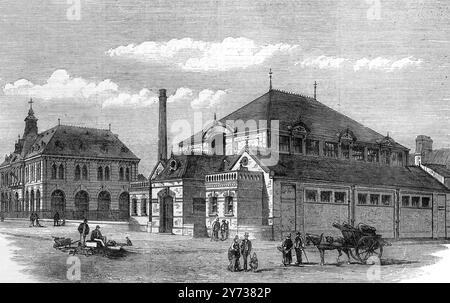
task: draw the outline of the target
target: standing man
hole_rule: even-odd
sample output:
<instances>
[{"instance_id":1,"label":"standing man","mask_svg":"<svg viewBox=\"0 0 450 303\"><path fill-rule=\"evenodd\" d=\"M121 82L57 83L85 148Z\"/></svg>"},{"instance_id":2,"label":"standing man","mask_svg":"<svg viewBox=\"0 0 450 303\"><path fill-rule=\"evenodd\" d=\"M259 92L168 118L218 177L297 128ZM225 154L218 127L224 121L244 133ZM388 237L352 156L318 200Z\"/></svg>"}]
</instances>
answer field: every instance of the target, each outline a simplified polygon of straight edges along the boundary
<instances>
[{"instance_id":1,"label":"standing man","mask_svg":"<svg viewBox=\"0 0 450 303\"><path fill-rule=\"evenodd\" d=\"M302 264L302 254L304 247L303 240L300 232L297 232L294 241L294 247L296 254L296 258L297 260L296 265L298 265Z\"/></svg>"},{"instance_id":2,"label":"standing man","mask_svg":"<svg viewBox=\"0 0 450 303\"><path fill-rule=\"evenodd\" d=\"M34 213L31 213L30 218L30 227L34 227L35 225L35 217Z\"/></svg>"},{"instance_id":3,"label":"standing man","mask_svg":"<svg viewBox=\"0 0 450 303\"><path fill-rule=\"evenodd\" d=\"M229 226L227 221L226 220L222 220L222 223L220 227L221 236L221 240L224 241L228 239L229 231Z\"/></svg>"},{"instance_id":4,"label":"standing man","mask_svg":"<svg viewBox=\"0 0 450 303\"><path fill-rule=\"evenodd\" d=\"M54 226L59 226L59 222L60 218L58 211L57 210L54 216Z\"/></svg>"},{"instance_id":5,"label":"standing man","mask_svg":"<svg viewBox=\"0 0 450 303\"><path fill-rule=\"evenodd\" d=\"M240 246L239 239L238 235L236 235L229 249L229 251L228 255L230 263L229 268L229 270L233 272L238 271L240 271L240 265L239 261L240 257Z\"/></svg>"},{"instance_id":6,"label":"standing man","mask_svg":"<svg viewBox=\"0 0 450 303\"><path fill-rule=\"evenodd\" d=\"M244 238L241 242L240 245L240 249L243 259L243 267L244 271L247 271L247 261L252 249L252 244L250 240L248 239L249 235L247 232L244 234Z\"/></svg>"},{"instance_id":7,"label":"standing man","mask_svg":"<svg viewBox=\"0 0 450 303\"><path fill-rule=\"evenodd\" d=\"M216 218L212 225L212 235L211 240L217 241L219 240L220 222L218 217L216 217Z\"/></svg>"},{"instance_id":8,"label":"standing man","mask_svg":"<svg viewBox=\"0 0 450 303\"><path fill-rule=\"evenodd\" d=\"M292 255L293 243L291 239L291 234L289 233L286 237L286 239L282 242L281 246L281 250L283 254L283 265L286 266L291 264L292 262Z\"/></svg>"},{"instance_id":9,"label":"standing man","mask_svg":"<svg viewBox=\"0 0 450 303\"><path fill-rule=\"evenodd\" d=\"M78 228L78 232L80 233L80 242L83 244L81 245L85 245L85 241L86 237L89 233L89 229L88 220L86 219L84 219L83 223L80 224Z\"/></svg>"}]
</instances>

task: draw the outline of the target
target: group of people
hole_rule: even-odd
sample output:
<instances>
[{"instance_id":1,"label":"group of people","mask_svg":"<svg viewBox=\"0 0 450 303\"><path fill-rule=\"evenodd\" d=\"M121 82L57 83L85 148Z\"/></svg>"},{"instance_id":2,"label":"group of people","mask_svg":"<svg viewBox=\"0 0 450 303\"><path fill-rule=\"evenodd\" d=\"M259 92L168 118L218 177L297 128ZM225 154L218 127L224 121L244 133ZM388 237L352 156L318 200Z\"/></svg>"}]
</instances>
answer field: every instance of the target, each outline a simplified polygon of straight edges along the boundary
<instances>
[{"instance_id":1,"label":"group of people","mask_svg":"<svg viewBox=\"0 0 450 303\"><path fill-rule=\"evenodd\" d=\"M243 262L243 271L249 271L248 266L248 259L251 254L252 250L252 244L249 238L249 233L244 233L244 239L240 240L238 235L236 235L229 249L228 254L228 258L230 262L228 269L233 272L237 271L241 271L240 262L241 255ZM256 271L258 267L258 261L255 251L250 259L249 265L251 271Z\"/></svg>"},{"instance_id":2,"label":"group of people","mask_svg":"<svg viewBox=\"0 0 450 303\"><path fill-rule=\"evenodd\" d=\"M42 227L39 222L39 218L40 219L38 214L34 212L32 214L31 212L30 219L30 227Z\"/></svg>"},{"instance_id":3,"label":"group of people","mask_svg":"<svg viewBox=\"0 0 450 303\"><path fill-rule=\"evenodd\" d=\"M65 224L65 219L64 219L61 221L60 215L58 211L55 212L57 213L55 213L53 218L54 222L54 226L56 227L57 226L64 226Z\"/></svg>"},{"instance_id":4,"label":"group of people","mask_svg":"<svg viewBox=\"0 0 450 303\"><path fill-rule=\"evenodd\" d=\"M211 228L212 232L211 239L211 241L219 241L219 232L220 234L220 240L224 241L228 239L229 235L229 224L227 220L222 220L221 224L220 221L218 217L213 221Z\"/></svg>"},{"instance_id":5,"label":"group of people","mask_svg":"<svg viewBox=\"0 0 450 303\"><path fill-rule=\"evenodd\" d=\"M302 253L304 253L305 244L304 243L302 236L300 232L297 232L295 237L293 241L290 233L285 236L287 237L283 240L279 249L282 253L283 259L282 261L284 266L289 266L292 262L292 250L294 250L296 254L296 260L297 258L295 265L300 265L303 263L302 260Z\"/></svg>"},{"instance_id":6,"label":"group of people","mask_svg":"<svg viewBox=\"0 0 450 303\"><path fill-rule=\"evenodd\" d=\"M107 242L107 240L106 236L103 236L100 230L100 226L98 224L95 229L91 232L91 236L89 240L97 242L101 247L105 247ZM85 220L80 224L78 228L78 232L80 233L80 242L84 247L86 240L86 238L89 234L90 230L87 219L83 219Z\"/></svg>"}]
</instances>

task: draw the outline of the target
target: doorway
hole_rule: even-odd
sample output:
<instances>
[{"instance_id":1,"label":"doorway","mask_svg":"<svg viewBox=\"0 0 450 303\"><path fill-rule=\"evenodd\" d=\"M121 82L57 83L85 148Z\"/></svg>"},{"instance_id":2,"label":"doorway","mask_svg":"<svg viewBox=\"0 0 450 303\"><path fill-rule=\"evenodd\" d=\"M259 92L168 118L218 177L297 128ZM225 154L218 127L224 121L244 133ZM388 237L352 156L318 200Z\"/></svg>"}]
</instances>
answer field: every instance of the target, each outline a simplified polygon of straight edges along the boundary
<instances>
[{"instance_id":1,"label":"doorway","mask_svg":"<svg viewBox=\"0 0 450 303\"><path fill-rule=\"evenodd\" d=\"M173 223L173 197L172 197L168 195L161 198L160 213L161 211L160 224L160 233L172 233Z\"/></svg>"}]
</instances>

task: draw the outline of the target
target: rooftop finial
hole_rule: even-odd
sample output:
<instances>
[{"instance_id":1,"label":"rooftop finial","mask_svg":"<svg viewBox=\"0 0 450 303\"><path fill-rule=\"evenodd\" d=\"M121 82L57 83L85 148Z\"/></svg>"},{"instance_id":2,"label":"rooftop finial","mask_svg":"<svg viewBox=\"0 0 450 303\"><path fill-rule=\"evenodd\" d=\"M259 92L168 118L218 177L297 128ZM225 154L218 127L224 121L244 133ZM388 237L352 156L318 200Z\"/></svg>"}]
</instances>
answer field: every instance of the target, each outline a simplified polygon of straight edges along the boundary
<instances>
[{"instance_id":1,"label":"rooftop finial","mask_svg":"<svg viewBox=\"0 0 450 303\"><path fill-rule=\"evenodd\" d=\"M109 123L109 128L108 128L110 132L111 130L111 123Z\"/></svg>"},{"instance_id":2,"label":"rooftop finial","mask_svg":"<svg viewBox=\"0 0 450 303\"><path fill-rule=\"evenodd\" d=\"M317 83L315 80L314 85L314 99L317 100Z\"/></svg>"},{"instance_id":3,"label":"rooftop finial","mask_svg":"<svg viewBox=\"0 0 450 303\"><path fill-rule=\"evenodd\" d=\"M270 83L269 90L272 90L272 74L273 74L271 69L270 67L269 74L269 83L270 81L269 85Z\"/></svg>"},{"instance_id":4,"label":"rooftop finial","mask_svg":"<svg viewBox=\"0 0 450 303\"><path fill-rule=\"evenodd\" d=\"M30 108L32 111L32 107L33 101L31 97L28 103L30 104Z\"/></svg>"},{"instance_id":5,"label":"rooftop finial","mask_svg":"<svg viewBox=\"0 0 450 303\"><path fill-rule=\"evenodd\" d=\"M58 126L62 125L61 124L61 121L59 117L58 119Z\"/></svg>"},{"instance_id":6,"label":"rooftop finial","mask_svg":"<svg viewBox=\"0 0 450 303\"><path fill-rule=\"evenodd\" d=\"M217 121L217 116L215 111L214 114L214 121Z\"/></svg>"}]
</instances>

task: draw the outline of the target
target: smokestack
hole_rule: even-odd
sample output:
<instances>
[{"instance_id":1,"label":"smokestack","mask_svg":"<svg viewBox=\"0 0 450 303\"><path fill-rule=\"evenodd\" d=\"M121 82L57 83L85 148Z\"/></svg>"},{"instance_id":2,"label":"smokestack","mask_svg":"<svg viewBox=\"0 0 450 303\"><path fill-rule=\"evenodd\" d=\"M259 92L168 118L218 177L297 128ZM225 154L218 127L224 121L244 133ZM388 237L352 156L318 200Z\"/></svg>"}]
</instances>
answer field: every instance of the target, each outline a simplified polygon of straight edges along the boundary
<instances>
[{"instance_id":1,"label":"smokestack","mask_svg":"<svg viewBox=\"0 0 450 303\"><path fill-rule=\"evenodd\" d=\"M160 89L159 92L159 122L158 145L158 159L161 160L167 160L167 121L166 104L167 100L166 89Z\"/></svg>"}]
</instances>

